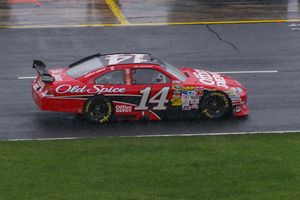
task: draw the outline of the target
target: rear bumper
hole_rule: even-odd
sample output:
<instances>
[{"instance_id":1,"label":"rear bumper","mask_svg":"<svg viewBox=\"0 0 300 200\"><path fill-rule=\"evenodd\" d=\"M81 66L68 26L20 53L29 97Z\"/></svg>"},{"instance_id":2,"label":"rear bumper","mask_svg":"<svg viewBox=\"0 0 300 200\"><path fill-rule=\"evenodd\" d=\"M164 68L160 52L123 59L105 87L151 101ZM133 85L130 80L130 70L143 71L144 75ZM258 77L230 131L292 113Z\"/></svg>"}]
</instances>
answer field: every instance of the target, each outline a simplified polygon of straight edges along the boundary
<instances>
[{"instance_id":1,"label":"rear bumper","mask_svg":"<svg viewBox=\"0 0 300 200\"><path fill-rule=\"evenodd\" d=\"M79 99L74 98L72 99L68 97L58 97L50 96L45 94L41 91L38 91L32 87L32 96L35 103L39 108L39 109L47 111L63 112L78 113L82 113L83 109L83 107L86 103L86 99Z\"/></svg>"}]
</instances>

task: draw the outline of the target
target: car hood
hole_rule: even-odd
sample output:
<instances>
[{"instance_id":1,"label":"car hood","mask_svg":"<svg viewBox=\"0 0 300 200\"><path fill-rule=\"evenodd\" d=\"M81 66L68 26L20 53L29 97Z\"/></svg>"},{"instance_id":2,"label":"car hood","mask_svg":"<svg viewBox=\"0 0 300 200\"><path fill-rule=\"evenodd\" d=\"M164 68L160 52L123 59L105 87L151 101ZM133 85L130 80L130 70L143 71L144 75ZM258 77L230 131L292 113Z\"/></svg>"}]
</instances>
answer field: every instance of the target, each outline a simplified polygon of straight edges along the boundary
<instances>
[{"instance_id":1,"label":"car hood","mask_svg":"<svg viewBox=\"0 0 300 200\"><path fill-rule=\"evenodd\" d=\"M220 74L208 71L190 68L181 68L180 71L181 71L187 76L187 80L186 83L201 86L205 88L222 90L225 91L234 87L240 87L244 89L245 89L242 85L242 84L237 81L229 76L227 76Z\"/></svg>"}]
</instances>

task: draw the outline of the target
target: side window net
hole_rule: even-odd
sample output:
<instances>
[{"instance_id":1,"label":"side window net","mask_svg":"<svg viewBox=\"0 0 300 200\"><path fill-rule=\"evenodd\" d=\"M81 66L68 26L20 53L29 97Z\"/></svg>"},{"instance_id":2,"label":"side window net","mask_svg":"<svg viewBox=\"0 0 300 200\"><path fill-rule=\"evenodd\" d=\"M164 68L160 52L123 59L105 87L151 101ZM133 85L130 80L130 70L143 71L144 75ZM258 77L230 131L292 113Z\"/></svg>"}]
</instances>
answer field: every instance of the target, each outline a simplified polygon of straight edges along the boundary
<instances>
[{"instance_id":1,"label":"side window net","mask_svg":"<svg viewBox=\"0 0 300 200\"><path fill-rule=\"evenodd\" d=\"M149 69L135 69L133 70L132 71L132 84L157 84L170 83L170 79L164 74L157 70Z\"/></svg>"}]
</instances>

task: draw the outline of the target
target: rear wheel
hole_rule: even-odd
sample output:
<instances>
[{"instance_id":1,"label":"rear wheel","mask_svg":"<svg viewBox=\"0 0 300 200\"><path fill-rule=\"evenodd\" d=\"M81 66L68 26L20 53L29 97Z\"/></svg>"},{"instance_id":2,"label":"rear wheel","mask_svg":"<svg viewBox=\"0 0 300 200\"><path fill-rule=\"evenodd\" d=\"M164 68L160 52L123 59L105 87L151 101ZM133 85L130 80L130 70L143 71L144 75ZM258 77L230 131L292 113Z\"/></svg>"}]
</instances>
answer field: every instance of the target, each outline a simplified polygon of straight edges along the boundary
<instances>
[{"instance_id":1,"label":"rear wheel","mask_svg":"<svg viewBox=\"0 0 300 200\"><path fill-rule=\"evenodd\" d=\"M84 112L88 119L93 122L102 123L109 121L112 115L112 103L101 96L97 96L88 100L88 101L85 107Z\"/></svg>"},{"instance_id":2,"label":"rear wheel","mask_svg":"<svg viewBox=\"0 0 300 200\"><path fill-rule=\"evenodd\" d=\"M202 104L201 102L202 107L201 111L204 116L209 119L218 119L229 115L231 110L231 103L229 99L225 94L221 92L216 91L214 92L210 92L205 95L202 100Z\"/></svg>"}]
</instances>

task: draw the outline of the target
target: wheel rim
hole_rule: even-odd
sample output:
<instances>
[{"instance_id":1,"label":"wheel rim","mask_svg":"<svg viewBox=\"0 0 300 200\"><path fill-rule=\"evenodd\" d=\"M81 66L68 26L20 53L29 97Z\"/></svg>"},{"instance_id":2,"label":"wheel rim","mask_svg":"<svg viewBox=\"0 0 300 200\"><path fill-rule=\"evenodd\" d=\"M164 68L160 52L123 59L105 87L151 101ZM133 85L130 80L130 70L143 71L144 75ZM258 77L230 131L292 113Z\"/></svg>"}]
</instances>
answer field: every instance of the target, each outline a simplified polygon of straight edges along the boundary
<instances>
[{"instance_id":1,"label":"wheel rim","mask_svg":"<svg viewBox=\"0 0 300 200\"><path fill-rule=\"evenodd\" d=\"M90 111L90 115L96 120L103 120L106 116L107 118L107 116L109 112L109 108L107 104L108 103L102 102L98 102L96 103L91 107Z\"/></svg>"},{"instance_id":2,"label":"wheel rim","mask_svg":"<svg viewBox=\"0 0 300 200\"><path fill-rule=\"evenodd\" d=\"M226 108L226 101L225 103L223 97L217 96L213 96L208 99L207 106L207 110L212 114L217 114L221 113L225 110L226 110L227 106Z\"/></svg>"}]
</instances>

